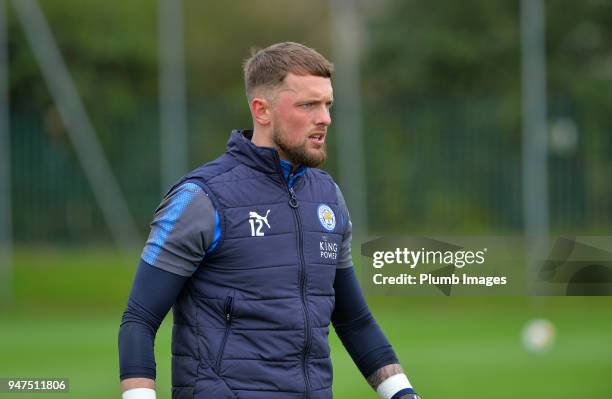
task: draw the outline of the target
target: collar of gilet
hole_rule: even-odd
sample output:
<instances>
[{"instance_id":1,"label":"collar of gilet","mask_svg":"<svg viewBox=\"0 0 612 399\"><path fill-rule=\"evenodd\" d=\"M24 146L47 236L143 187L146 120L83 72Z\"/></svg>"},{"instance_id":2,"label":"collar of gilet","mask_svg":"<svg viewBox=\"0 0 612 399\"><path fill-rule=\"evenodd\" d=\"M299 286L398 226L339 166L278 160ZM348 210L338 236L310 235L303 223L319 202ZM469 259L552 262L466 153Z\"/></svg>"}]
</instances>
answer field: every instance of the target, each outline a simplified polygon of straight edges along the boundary
<instances>
[{"instance_id":1,"label":"collar of gilet","mask_svg":"<svg viewBox=\"0 0 612 399\"><path fill-rule=\"evenodd\" d=\"M241 130L233 129L227 144L227 152L239 161L249 167L267 174L276 174L281 173L287 180L287 168L283 168L278 153L274 148L266 147L259 147L252 143L253 130ZM301 166L296 170L301 171L306 168Z\"/></svg>"}]
</instances>

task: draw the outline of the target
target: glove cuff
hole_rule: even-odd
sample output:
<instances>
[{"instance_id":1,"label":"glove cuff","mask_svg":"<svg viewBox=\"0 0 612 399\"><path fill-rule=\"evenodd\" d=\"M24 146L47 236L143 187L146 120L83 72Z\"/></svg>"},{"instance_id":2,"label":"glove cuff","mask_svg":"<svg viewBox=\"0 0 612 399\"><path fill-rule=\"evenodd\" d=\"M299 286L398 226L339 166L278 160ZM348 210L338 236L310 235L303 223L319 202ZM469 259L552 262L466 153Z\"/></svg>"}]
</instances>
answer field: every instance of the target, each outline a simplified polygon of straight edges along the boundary
<instances>
[{"instance_id":1,"label":"glove cuff","mask_svg":"<svg viewBox=\"0 0 612 399\"><path fill-rule=\"evenodd\" d=\"M420 399L420 398L416 392L411 388L406 388L399 391L392 396L391 399Z\"/></svg>"},{"instance_id":2,"label":"glove cuff","mask_svg":"<svg viewBox=\"0 0 612 399\"><path fill-rule=\"evenodd\" d=\"M402 374L396 374L388 378L381 383L377 388L377 392L381 399L398 399L402 396L396 396L397 393L403 392L408 389L413 393L411 384L405 374L401 373ZM410 393L407 390L406 393Z\"/></svg>"},{"instance_id":3,"label":"glove cuff","mask_svg":"<svg viewBox=\"0 0 612 399\"><path fill-rule=\"evenodd\" d=\"M122 393L122 399L156 399L156 394L155 390L148 388L133 388L135 389L130 389Z\"/></svg>"}]
</instances>

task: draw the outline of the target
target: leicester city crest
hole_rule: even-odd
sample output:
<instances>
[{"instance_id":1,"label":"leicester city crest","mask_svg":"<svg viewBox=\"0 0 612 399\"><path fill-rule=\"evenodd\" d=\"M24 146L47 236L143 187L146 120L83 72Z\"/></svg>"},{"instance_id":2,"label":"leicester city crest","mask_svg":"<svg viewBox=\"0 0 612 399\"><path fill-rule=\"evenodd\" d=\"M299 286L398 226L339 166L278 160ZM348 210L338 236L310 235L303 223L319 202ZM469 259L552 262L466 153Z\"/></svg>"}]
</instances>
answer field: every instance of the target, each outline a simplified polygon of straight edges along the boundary
<instances>
[{"instance_id":1,"label":"leicester city crest","mask_svg":"<svg viewBox=\"0 0 612 399\"><path fill-rule=\"evenodd\" d=\"M330 231L334 230L336 224L336 220L335 215L333 211L329 206L325 204L321 204L318 208L318 217L321 224L326 230Z\"/></svg>"}]
</instances>

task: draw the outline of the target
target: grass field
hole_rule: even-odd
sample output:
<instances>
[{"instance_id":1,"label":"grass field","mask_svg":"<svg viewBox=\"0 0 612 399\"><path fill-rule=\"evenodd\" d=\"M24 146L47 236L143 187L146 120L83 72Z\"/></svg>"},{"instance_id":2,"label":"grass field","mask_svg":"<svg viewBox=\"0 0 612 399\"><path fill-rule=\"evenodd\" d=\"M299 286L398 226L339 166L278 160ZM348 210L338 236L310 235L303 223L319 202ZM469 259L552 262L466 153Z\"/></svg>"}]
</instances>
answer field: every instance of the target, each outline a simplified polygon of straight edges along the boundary
<instances>
[{"instance_id":1,"label":"grass field","mask_svg":"<svg viewBox=\"0 0 612 399\"><path fill-rule=\"evenodd\" d=\"M610 399L612 393L612 298L395 298L378 297L369 299L372 310L392 343L412 382L424 398L571 398ZM119 322L130 284L138 254L121 258L112 252L101 250L24 249L17 250L15 258L15 299L12 305L4 303L0 311L0 377L69 377L71 393L30 395L0 394L0 398L119 398L116 340ZM333 333L331 340L335 373L334 390L336 398L375 398ZM557 328L556 342L550 351L542 354L530 354L523 349L520 340L521 329L528 319L544 317L551 320ZM170 398L170 316L160 330L156 344L156 355L158 366L158 398Z\"/></svg>"}]
</instances>

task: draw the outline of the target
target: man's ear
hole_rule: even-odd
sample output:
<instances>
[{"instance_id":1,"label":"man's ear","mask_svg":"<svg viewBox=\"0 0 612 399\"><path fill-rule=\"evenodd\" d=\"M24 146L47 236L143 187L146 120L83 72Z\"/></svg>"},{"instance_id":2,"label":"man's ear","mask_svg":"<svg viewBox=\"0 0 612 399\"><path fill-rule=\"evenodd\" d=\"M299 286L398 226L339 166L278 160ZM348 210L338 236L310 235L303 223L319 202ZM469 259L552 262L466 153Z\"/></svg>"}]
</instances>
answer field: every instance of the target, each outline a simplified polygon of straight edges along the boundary
<instances>
[{"instance_id":1,"label":"man's ear","mask_svg":"<svg viewBox=\"0 0 612 399\"><path fill-rule=\"evenodd\" d=\"M269 101L264 98L260 97L256 97L251 100L250 105L252 115L257 124L264 126L268 126L271 121L271 105Z\"/></svg>"}]
</instances>

